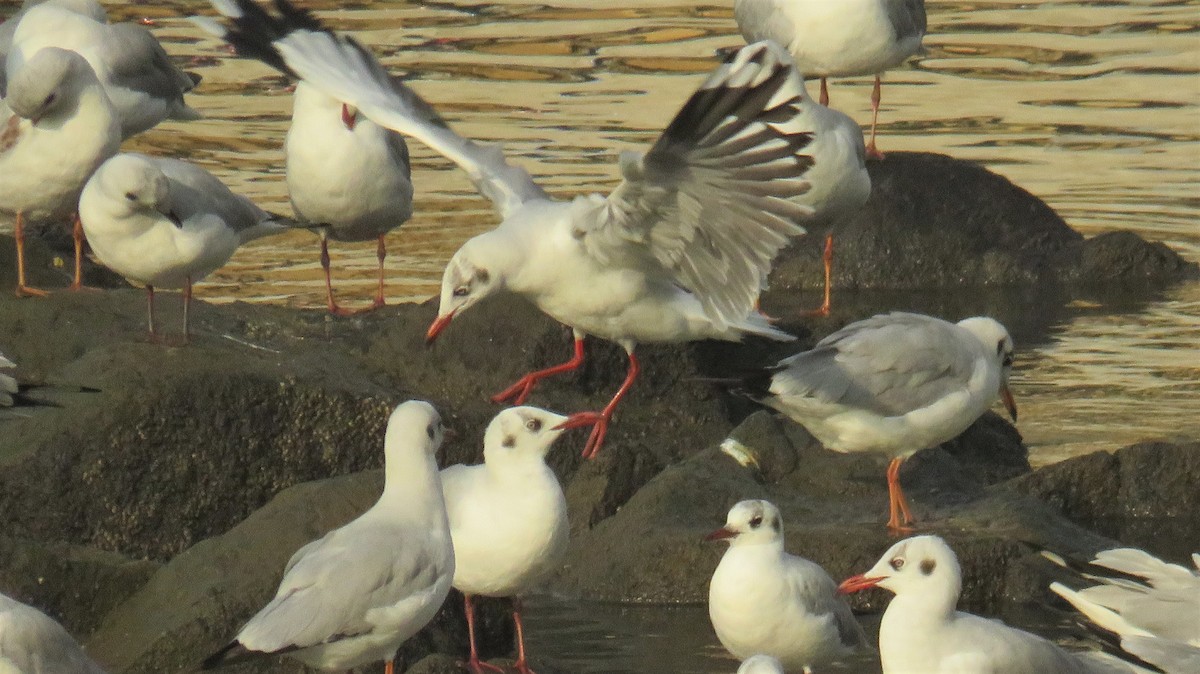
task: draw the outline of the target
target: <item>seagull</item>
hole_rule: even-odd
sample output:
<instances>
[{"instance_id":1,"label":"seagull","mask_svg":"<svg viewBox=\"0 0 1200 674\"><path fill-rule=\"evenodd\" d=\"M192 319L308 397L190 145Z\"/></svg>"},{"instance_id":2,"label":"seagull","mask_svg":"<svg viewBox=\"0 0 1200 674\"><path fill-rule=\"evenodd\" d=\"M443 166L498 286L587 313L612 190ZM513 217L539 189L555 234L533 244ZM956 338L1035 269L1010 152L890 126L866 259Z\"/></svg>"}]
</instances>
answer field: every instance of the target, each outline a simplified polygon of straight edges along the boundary
<instances>
[{"instance_id":1,"label":"seagull","mask_svg":"<svg viewBox=\"0 0 1200 674\"><path fill-rule=\"evenodd\" d=\"M1050 584L1051 590L1068 601L1100 628L1118 635L1123 650L1171 674L1200 672L1200 554L1191 555L1195 570L1164 562L1140 549L1122 548L1099 552L1091 564L1121 573L1124 577L1086 576L1100 584L1075 591L1058 582ZM1144 583L1129 578L1144 579Z\"/></svg>"},{"instance_id":2,"label":"seagull","mask_svg":"<svg viewBox=\"0 0 1200 674\"><path fill-rule=\"evenodd\" d=\"M454 587L464 594L470 646L469 668L477 674L485 669L503 671L479 660L475 640L473 596L513 597L518 655L514 668L523 674L532 674L527 662L521 617L520 595L531 589L559 564L567 547L569 532L566 500L557 478L545 462L545 456L563 430L557 428L567 417L533 407L513 407L500 412L486 428L483 465L455 465L442 470L441 476L455 553Z\"/></svg>"},{"instance_id":3,"label":"seagull","mask_svg":"<svg viewBox=\"0 0 1200 674\"><path fill-rule=\"evenodd\" d=\"M799 223L811 210L788 201L809 187L803 177L812 160L800 153L812 138L808 131L792 127L803 92L802 80L781 48L764 42L744 47L701 86L645 155L624 155L619 166L624 180L607 198L593 194L565 202L551 199L524 169L508 164L498 148L468 141L429 115L428 106L405 86L396 84L369 51L354 39L324 30L312 15L279 0L280 17L268 15L250 0L217 0L213 7L235 22L228 41L242 54L282 64L301 78L383 126L416 138L460 165L495 206L503 220L499 226L466 242L451 259L443 275L438 316L426 334L431 343L455 317L490 294L508 290L528 298L548 315L574 329L575 357L561 365L531 373L492 399L522 404L538 380L580 367L587 334L618 342L630 357L625 382L602 411L572 414L565 427L592 426L583 454L592 459L601 447L614 411L640 372L634 349L638 342L683 342L701 339L739 340L748 333L786 341L793 337L776 329L753 307L773 257L791 238L805 232Z\"/></svg>"},{"instance_id":4,"label":"seagull","mask_svg":"<svg viewBox=\"0 0 1200 674\"><path fill-rule=\"evenodd\" d=\"M736 674L784 674L784 670L779 660L771 656L759 654L750 657L744 660L739 667Z\"/></svg>"},{"instance_id":5,"label":"seagull","mask_svg":"<svg viewBox=\"0 0 1200 674\"><path fill-rule=\"evenodd\" d=\"M16 368L16 364L0 353L0 407L10 407L14 405L14 401L13 397L19 393L19 388L16 379L2 371Z\"/></svg>"},{"instance_id":6,"label":"seagull","mask_svg":"<svg viewBox=\"0 0 1200 674\"><path fill-rule=\"evenodd\" d=\"M1015 423L1018 414L1008 383L1013 357L1013 343L1005 327L989 317L973 317L954 323L921 314L891 312L852 323L821 340L813 349L792 356L744 379L742 393L800 423L827 448L839 452L878 452L892 457L887 474L890 502L889 529L902 530L913 518L897 476L903 459L920 450L957 438L1000 397Z\"/></svg>"},{"instance_id":7,"label":"seagull","mask_svg":"<svg viewBox=\"0 0 1200 674\"><path fill-rule=\"evenodd\" d=\"M183 95L195 86L195 80L172 64L166 52L150 32L143 26L131 23L107 24L92 13L77 11L72 3L49 2L26 9L15 30L6 61L6 68L10 79L37 51L45 47L58 47L75 51L84 57L96 73L118 114L124 139L153 127L165 119L196 120L201 115L184 102Z\"/></svg>"},{"instance_id":8,"label":"seagull","mask_svg":"<svg viewBox=\"0 0 1200 674\"><path fill-rule=\"evenodd\" d=\"M343 241L376 240L379 269L377 292L370 310L384 306L384 262L386 255L385 235L411 218L413 189L407 146L399 134L384 128L359 114L354 108L301 81L295 89L292 124L286 138L286 176L291 203L298 219L306 226L317 226L321 243L320 259L325 276L328 310L339 316L357 313L340 308L333 297L327 238Z\"/></svg>"},{"instance_id":9,"label":"seagull","mask_svg":"<svg viewBox=\"0 0 1200 674\"><path fill-rule=\"evenodd\" d=\"M89 658L76 640L57 622L37 609L0 593L0 673L25 674L104 674L104 670Z\"/></svg>"},{"instance_id":10,"label":"seagull","mask_svg":"<svg viewBox=\"0 0 1200 674\"><path fill-rule=\"evenodd\" d=\"M784 46L794 56L798 68L807 75L819 77L821 82L820 104L828 105L827 78L831 76L875 75L872 98L873 117L870 141L866 149L872 157L882 159L883 155L876 148L876 128L880 101L881 73L900 64L920 51L927 25L924 0L841 0L837 3L826 0L734 0L734 18L741 32L748 42L770 39Z\"/></svg>"},{"instance_id":11,"label":"seagull","mask_svg":"<svg viewBox=\"0 0 1200 674\"><path fill-rule=\"evenodd\" d=\"M420 400L399 404L388 421L385 443L385 486L379 501L360 517L299 549L287 564L276 596L241 629L233 641L204 661L202 668L207 670L263 656L286 655L322 671L346 670L368 663L387 661L386 673L394 673L393 658L399 646L433 619L447 597L455 571L454 555L435 456L446 432L434 406Z\"/></svg>"},{"instance_id":12,"label":"seagull","mask_svg":"<svg viewBox=\"0 0 1200 674\"><path fill-rule=\"evenodd\" d=\"M121 140L119 122L108 98L87 61L72 51L50 47L38 52L10 78L6 99L0 100L0 212L14 214L18 280L16 291L17 296L45 296L45 291L27 286L24 251L24 228L26 219L40 222L64 219L75 212L83 186L98 166L118 151ZM75 274L72 289L81 289L83 233L77 216L74 231L75 253Z\"/></svg>"},{"instance_id":13,"label":"seagull","mask_svg":"<svg viewBox=\"0 0 1200 674\"><path fill-rule=\"evenodd\" d=\"M147 287L149 335L155 340L154 288L182 288L184 300L183 340L189 335L188 315L192 285L225 264L241 243L286 230L287 223L255 206L248 198L233 193L215 177L198 166L179 160L123 152L103 163L87 183L79 202L80 219L98 261L135 283Z\"/></svg>"},{"instance_id":14,"label":"seagull","mask_svg":"<svg viewBox=\"0 0 1200 674\"><path fill-rule=\"evenodd\" d=\"M1012 628L997 620L987 619L955 610L962 584L961 571L955 554L945 541L936 536L918 536L897 542L867 573L846 579L838 588L846 594L877 586L896 594L883 615L879 638L879 647L884 674L958 674L964 672L987 672L991 674L1027 674L1035 672L1062 674L1091 674L1143 671L1099 653L1071 653L1036 635Z\"/></svg>"},{"instance_id":15,"label":"seagull","mask_svg":"<svg viewBox=\"0 0 1200 674\"><path fill-rule=\"evenodd\" d=\"M91 18L100 23L107 23L107 13L101 5L94 0L24 0L21 9L0 24L0 98L4 98L6 85L6 68L4 67L18 23L31 8L43 4L48 4L66 8L77 13Z\"/></svg>"},{"instance_id":16,"label":"seagull","mask_svg":"<svg viewBox=\"0 0 1200 674\"><path fill-rule=\"evenodd\" d=\"M817 563L785 553L782 517L777 507L765 500L745 500L734 505L728 513L725 526L710 533L705 540L728 540L730 545L713 574L709 589L709 616L718 638L728 651L738 658L749 658L757 653L775 657L788 668L810 672L867 645L867 639L845 600L837 595L835 582Z\"/></svg>"}]
</instances>

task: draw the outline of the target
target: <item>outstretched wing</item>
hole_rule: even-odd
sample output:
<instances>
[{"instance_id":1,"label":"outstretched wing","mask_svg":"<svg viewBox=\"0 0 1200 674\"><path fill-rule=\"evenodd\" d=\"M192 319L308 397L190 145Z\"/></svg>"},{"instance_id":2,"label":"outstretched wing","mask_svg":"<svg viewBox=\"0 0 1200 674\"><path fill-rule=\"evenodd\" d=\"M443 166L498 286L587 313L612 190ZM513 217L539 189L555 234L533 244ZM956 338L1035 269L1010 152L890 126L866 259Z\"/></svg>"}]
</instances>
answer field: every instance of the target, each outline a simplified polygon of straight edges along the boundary
<instances>
[{"instance_id":1,"label":"outstretched wing","mask_svg":"<svg viewBox=\"0 0 1200 674\"><path fill-rule=\"evenodd\" d=\"M810 208L788 201L809 189L803 177L813 161L802 153L812 135L795 127L804 88L788 54L772 43L760 42L740 49L731 62L721 65L686 103L646 155L623 155L620 166L624 179L590 223L580 224L576 236L581 238L589 253L600 260L659 266L679 285L694 293L717 325L740 324L751 311L774 256L792 237L805 233L799 222L812 213Z\"/></svg>"},{"instance_id":2,"label":"outstretched wing","mask_svg":"<svg viewBox=\"0 0 1200 674\"><path fill-rule=\"evenodd\" d=\"M242 55L261 60L291 76L301 79L330 96L353 106L376 124L418 139L462 168L483 195L490 199L503 218L529 199L545 198L545 194L524 169L507 163L498 146L478 144L460 136L448 127L425 101L405 85L391 78L367 48L351 37L330 32L309 12L296 8L286 0L274 0L279 16L267 13L251 0L211 0L214 7L233 22L228 31L211 19L195 18L196 24L228 41Z\"/></svg>"}]
</instances>

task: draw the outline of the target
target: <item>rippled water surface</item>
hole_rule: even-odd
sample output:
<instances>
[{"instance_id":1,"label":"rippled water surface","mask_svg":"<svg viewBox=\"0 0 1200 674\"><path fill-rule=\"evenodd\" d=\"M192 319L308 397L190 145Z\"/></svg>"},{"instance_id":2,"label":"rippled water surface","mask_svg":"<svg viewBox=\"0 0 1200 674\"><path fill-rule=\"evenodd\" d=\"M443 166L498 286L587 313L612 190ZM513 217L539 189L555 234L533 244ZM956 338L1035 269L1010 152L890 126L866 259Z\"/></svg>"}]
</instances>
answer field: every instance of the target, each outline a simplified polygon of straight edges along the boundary
<instances>
[{"instance_id":1,"label":"rippled water surface","mask_svg":"<svg viewBox=\"0 0 1200 674\"><path fill-rule=\"evenodd\" d=\"M1088 235L1124 228L1164 242L1193 261L1200 258L1200 1L962 2L928 0L927 54L885 77L881 149L935 151L981 162L1049 202L1074 226ZM643 148L715 63L715 50L740 43L729 1L697 5L676 0L559 0L487 2L334 2L306 2L339 29L355 32L467 136L500 142L553 193L564 196L613 187L618 151ZM1049 332L1026 336L1014 385L1022 406L1021 428L1040 463L1155 436L1200 436L1200 285L1192 283L1148 304L1108 299L1076 302ZM117 18L152 15L169 50L205 78L190 102L207 116L203 122L165 125L132 143L138 150L191 157L269 209L288 212L281 147L291 111L284 80L258 63L236 60L178 15L208 11L204 2L173 2L144 6L109 3ZM497 223L489 203L479 197L462 173L418 143L412 143L417 200L414 219L389 237L388 290L391 300L420 300L433 294L444 262L464 239ZM310 308L324 305L315 235L299 232L250 246L198 290L208 300L271 302ZM338 290L351 302L369 297L374 271L374 245L334 245ZM861 121L869 119L869 78L833 81L832 103ZM699 657L678 671L733 671L732 662ZM630 648L654 648L654 640Z\"/></svg>"}]
</instances>

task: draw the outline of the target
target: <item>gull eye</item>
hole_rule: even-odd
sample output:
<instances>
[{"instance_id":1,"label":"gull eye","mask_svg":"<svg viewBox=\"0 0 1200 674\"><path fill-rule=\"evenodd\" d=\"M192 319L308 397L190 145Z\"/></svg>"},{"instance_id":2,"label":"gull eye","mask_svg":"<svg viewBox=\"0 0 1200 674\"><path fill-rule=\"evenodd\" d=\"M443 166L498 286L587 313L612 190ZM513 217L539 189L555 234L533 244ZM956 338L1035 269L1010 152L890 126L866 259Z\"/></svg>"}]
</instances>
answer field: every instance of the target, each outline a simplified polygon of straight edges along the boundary
<instances>
[{"instance_id":1,"label":"gull eye","mask_svg":"<svg viewBox=\"0 0 1200 674\"><path fill-rule=\"evenodd\" d=\"M125 198L130 201L136 201L137 197L136 193L130 192L125 193Z\"/></svg>"},{"instance_id":2,"label":"gull eye","mask_svg":"<svg viewBox=\"0 0 1200 674\"><path fill-rule=\"evenodd\" d=\"M537 419L531 419L526 422L525 426L529 431L533 432L537 432L541 429L542 425L541 421Z\"/></svg>"},{"instance_id":3,"label":"gull eye","mask_svg":"<svg viewBox=\"0 0 1200 674\"><path fill-rule=\"evenodd\" d=\"M1002 339L997 342L997 355L1004 353L1005 340Z\"/></svg>"},{"instance_id":4,"label":"gull eye","mask_svg":"<svg viewBox=\"0 0 1200 674\"><path fill-rule=\"evenodd\" d=\"M1012 354L1006 354L1002 361L1002 366L1006 368L1011 368L1013 365L1013 358Z\"/></svg>"},{"instance_id":5,"label":"gull eye","mask_svg":"<svg viewBox=\"0 0 1200 674\"><path fill-rule=\"evenodd\" d=\"M469 293L469 286L458 286L453 292L453 296L458 297L466 297Z\"/></svg>"},{"instance_id":6,"label":"gull eye","mask_svg":"<svg viewBox=\"0 0 1200 674\"><path fill-rule=\"evenodd\" d=\"M894 570L898 571L903 568L905 564L905 559L898 557L891 560L889 564Z\"/></svg>"},{"instance_id":7,"label":"gull eye","mask_svg":"<svg viewBox=\"0 0 1200 674\"><path fill-rule=\"evenodd\" d=\"M762 524L763 518L761 515L755 515L749 522L751 528L756 529Z\"/></svg>"},{"instance_id":8,"label":"gull eye","mask_svg":"<svg viewBox=\"0 0 1200 674\"><path fill-rule=\"evenodd\" d=\"M56 99L57 93L53 92L46 96L43 102L43 107L47 107L54 103Z\"/></svg>"},{"instance_id":9,"label":"gull eye","mask_svg":"<svg viewBox=\"0 0 1200 674\"><path fill-rule=\"evenodd\" d=\"M432 441L435 437L435 428L433 424L430 424L426 430L428 438Z\"/></svg>"}]
</instances>

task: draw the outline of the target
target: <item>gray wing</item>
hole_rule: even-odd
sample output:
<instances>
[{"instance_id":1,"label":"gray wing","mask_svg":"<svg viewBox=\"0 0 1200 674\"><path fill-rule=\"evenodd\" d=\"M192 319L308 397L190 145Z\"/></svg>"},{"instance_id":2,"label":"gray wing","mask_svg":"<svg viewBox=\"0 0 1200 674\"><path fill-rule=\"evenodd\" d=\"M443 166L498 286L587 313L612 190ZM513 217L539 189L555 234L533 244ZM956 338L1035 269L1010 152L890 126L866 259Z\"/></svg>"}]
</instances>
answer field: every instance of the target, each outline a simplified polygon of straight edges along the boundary
<instances>
[{"instance_id":1,"label":"gray wing","mask_svg":"<svg viewBox=\"0 0 1200 674\"><path fill-rule=\"evenodd\" d=\"M419 533L392 526L352 523L301 549L292 559L274 599L248 622L236 639L249 649L265 652L274 652L293 647L303 648L369 632L374 628L367 616L371 610L391 606L408 597L430 591L449 571L432 549L422 545Z\"/></svg>"},{"instance_id":2,"label":"gray wing","mask_svg":"<svg viewBox=\"0 0 1200 674\"><path fill-rule=\"evenodd\" d=\"M267 14L251 0L210 0L214 7L233 22L233 29L226 30L214 21L200 17L193 19L200 27L225 39L243 55L259 59L291 76L300 78L328 95L353 106L376 124L418 139L462 168L484 196L491 200L503 218L529 200L547 198L525 169L508 164L498 146L481 145L460 136L447 126L415 92L390 76L369 50L353 38L328 31L309 13L281 1L275 4L284 13L278 17Z\"/></svg>"},{"instance_id":3,"label":"gray wing","mask_svg":"<svg viewBox=\"0 0 1200 674\"><path fill-rule=\"evenodd\" d=\"M923 0L886 0L887 11L889 19L898 40L922 36L926 33L927 25L927 18Z\"/></svg>"},{"instance_id":4,"label":"gray wing","mask_svg":"<svg viewBox=\"0 0 1200 674\"><path fill-rule=\"evenodd\" d=\"M1128 636L1121 639L1121 646L1124 651L1158 667L1168 674L1194 674L1200 671L1200 647L1151 636Z\"/></svg>"},{"instance_id":5,"label":"gray wing","mask_svg":"<svg viewBox=\"0 0 1200 674\"><path fill-rule=\"evenodd\" d=\"M1167 563L1141 550L1132 547L1101 551L1092 564L1146 580L1150 586L1124 579L1088 576L1101 584L1078 591L1080 595L1090 601L1118 612L1125 621L1156 636L1181 642L1200 645L1200 577L1182 566Z\"/></svg>"},{"instance_id":6,"label":"gray wing","mask_svg":"<svg viewBox=\"0 0 1200 674\"><path fill-rule=\"evenodd\" d=\"M60 674L103 674L103 670L86 655L82 648L61 625L40 611L0 594L0 655L9 660L18 673L33 674L40 672Z\"/></svg>"},{"instance_id":7,"label":"gray wing","mask_svg":"<svg viewBox=\"0 0 1200 674\"><path fill-rule=\"evenodd\" d=\"M120 86L147 94L155 98L166 100L181 100L183 94L193 88L194 82L188 75L174 65L157 39L145 28L137 24L121 23L109 27L114 39L106 45L109 51L106 55L111 74L111 82Z\"/></svg>"},{"instance_id":8,"label":"gray wing","mask_svg":"<svg viewBox=\"0 0 1200 674\"><path fill-rule=\"evenodd\" d=\"M253 228L272 217L247 198L233 192L223 183L209 172L193 164L171 157L145 157L157 166L171 182L172 206L178 216L185 221L190 217L214 213L223 219L227 225L240 233Z\"/></svg>"},{"instance_id":9,"label":"gray wing","mask_svg":"<svg viewBox=\"0 0 1200 674\"><path fill-rule=\"evenodd\" d=\"M924 315L893 312L856 322L826 337L811 350L783 360L776 366L770 390L777 395L812 397L824 403L857 407L888 416L902 415L925 406L952 392L965 388L975 365L976 354L960 329L950 323Z\"/></svg>"},{"instance_id":10,"label":"gray wing","mask_svg":"<svg viewBox=\"0 0 1200 674\"><path fill-rule=\"evenodd\" d=\"M720 66L690 98L645 156L623 155L620 164L623 180L588 222L577 222L575 236L582 240L589 254L607 264L617 263L664 271L677 285L693 292L717 327L742 323L753 307L774 256L794 236L805 233L799 223L812 213L810 208L788 201L809 189L803 178L813 159L800 153L811 140L811 134L793 128L803 96L803 84L788 54L773 43L761 42L742 48L731 62Z\"/></svg>"},{"instance_id":11,"label":"gray wing","mask_svg":"<svg viewBox=\"0 0 1200 674\"><path fill-rule=\"evenodd\" d=\"M837 585L822 567L806 559L791 557L789 561L788 576L787 580L792 589L793 594L803 597L812 612L817 615L828 615L833 616L841 644L847 648L869 647L869 641L855 617L849 605L836 591Z\"/></svg>"}]
</instances>

